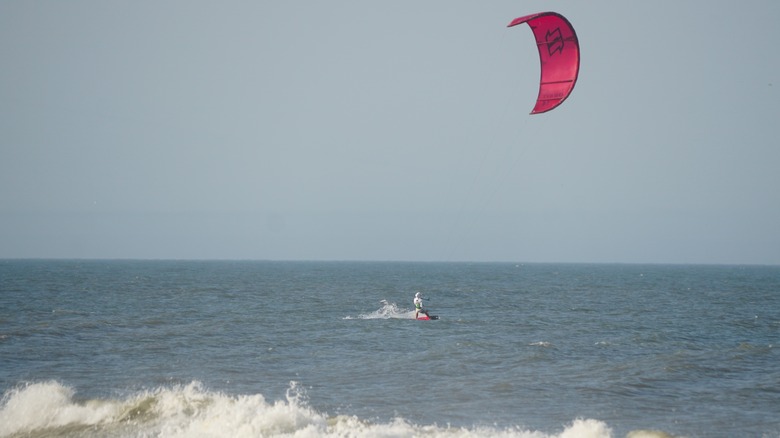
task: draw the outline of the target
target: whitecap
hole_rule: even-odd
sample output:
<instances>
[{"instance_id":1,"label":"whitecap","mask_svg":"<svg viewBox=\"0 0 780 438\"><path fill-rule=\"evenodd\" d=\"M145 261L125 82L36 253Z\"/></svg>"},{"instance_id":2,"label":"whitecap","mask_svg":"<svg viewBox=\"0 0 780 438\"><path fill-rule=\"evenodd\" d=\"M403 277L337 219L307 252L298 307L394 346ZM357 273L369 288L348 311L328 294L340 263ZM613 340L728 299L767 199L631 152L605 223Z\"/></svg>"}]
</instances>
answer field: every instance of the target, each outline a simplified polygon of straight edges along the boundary
<instances>
[{"instance_id":1,"label":"whitecap","mask_svg":"<svg viewBox=\"0 0 780 438\"><path fill-rule=\"evenodd\" d=\"M52 381L31 384L6 392L0 407L0 436L28 434L59 436L108 436L209 437L268 437L277 436L307 438L333 437L378 438L390 437L477 438L488 437L511 438L611 438L611 430L604 422L591 419L577 419L559 433L550 434L528 430L518 426L505 428L489 427L456 427L433 425L417 425L401 417L385 422L373 422L349 415L329 416L308 406L305 390L297 382L291 382L284 401L269 402L260 394L230 395L205 389L201 383L195 382L182 386L162 387L133 394L121 399L78 402L73 398L75 391L70 387Z\"/></svg>"}]
</instances>

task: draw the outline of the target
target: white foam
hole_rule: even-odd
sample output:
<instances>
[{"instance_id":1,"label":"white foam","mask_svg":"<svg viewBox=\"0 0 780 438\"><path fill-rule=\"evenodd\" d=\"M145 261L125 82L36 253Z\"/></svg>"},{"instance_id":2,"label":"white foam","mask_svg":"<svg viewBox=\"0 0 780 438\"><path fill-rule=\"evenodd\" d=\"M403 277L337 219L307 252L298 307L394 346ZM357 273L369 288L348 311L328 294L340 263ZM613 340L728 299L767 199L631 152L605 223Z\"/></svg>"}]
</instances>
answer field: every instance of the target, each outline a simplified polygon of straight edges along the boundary
<instances>
[{"instance_id":1,"label":"white foam","mask_svg":"<svg viewBox=\"0 0 780 438\"><path fill-rule=\"evenodd\" d=\"M551 347L551 343L546 341L540 341L536 342L533 342L528 345L533 346L535 346L547 348L547 347Z\"/></svg>"},{"instance_id":2,"label":"white foam","mask_svg":"<svg viewBox=\"0 0 780 438\"><path fill-rule=\"evenodd\" d=\"M119 411L120 407L118 403L104 402L93 402L82 404L73 403L74 390L55 381L48 382L32 383L20 388L10 390L4 395L0 411L0 436L4 436L39 429L48 429L71 425L94 425L112 420Z\"/></svg>"},{"instance_id":3,"label":"white foam","mask_svg":"<svg viewBox=\"0 0 780 438\"><path fill-rule=\"evenodd\" d=\"M379 301L383 305L374 312L359 315L358 319L414 319L414 310L402 310L397 304L384 300Z\"/></svg>"},{"instance_id":4,"label":"white foam","mask_svg":"<svg viewBox=\"0 0 780 438\"><path fill-rule=\"evenodd\" d=\"M354 416L343 415L330 417L307 406L305 393L292 381L285 400L270 403L260 394L235 396L206 390L198 381L185 386L170 387L141 392L119 400L94 400L82 403L75 401L73 389L56 382L32 383L6 393L0 406L0 436L35 433L41 431L58 436L81 436L88 430L90 435L101 436L214 437L272 437L319 438L324 437L375 438L428 436L434 438L478 438L487 437L512 438L611 438L611 430L602 421L578 419L558 434L551 435L518 427L501 429L486 427L464 428L444 427L436 425L416 425L401 418L381 423L368 422Z\"/></svg>"}]
</instances>

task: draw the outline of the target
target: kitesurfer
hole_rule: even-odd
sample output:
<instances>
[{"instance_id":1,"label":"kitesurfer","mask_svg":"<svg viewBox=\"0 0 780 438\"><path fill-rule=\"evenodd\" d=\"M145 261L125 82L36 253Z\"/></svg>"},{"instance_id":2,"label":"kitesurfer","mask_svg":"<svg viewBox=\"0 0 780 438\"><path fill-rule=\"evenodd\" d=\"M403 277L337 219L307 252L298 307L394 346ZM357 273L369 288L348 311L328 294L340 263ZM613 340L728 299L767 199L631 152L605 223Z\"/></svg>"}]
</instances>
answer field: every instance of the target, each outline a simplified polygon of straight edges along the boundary
<instances>
[{"instance_id":1,"label":"kitesurfer","mask_svg":"<svg viewBox=\"0 0 780 438\"><path fill-rule=\"evenodd\" d=\"M423 309L423 300L421 292L417 292L413 301L414 302L415 310L415 319L417 319L419 314L421 313L427 316L429 316L427 310Z\"/></svg>"}]
</instances>

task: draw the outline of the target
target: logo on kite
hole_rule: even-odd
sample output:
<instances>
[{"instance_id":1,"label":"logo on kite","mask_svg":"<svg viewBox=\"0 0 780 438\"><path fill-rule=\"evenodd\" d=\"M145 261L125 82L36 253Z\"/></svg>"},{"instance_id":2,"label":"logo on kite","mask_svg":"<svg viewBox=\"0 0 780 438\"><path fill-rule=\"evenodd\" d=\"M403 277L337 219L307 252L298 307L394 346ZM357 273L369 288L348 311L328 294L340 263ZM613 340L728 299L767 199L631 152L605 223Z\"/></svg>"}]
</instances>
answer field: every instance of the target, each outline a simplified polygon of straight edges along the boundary
<instances>
[{"instance_id":1,"label":"logo on kite","mask_svg":"<svg viewBox=\"0 0 780 438\"><path fill-rule=\"evenodd\" d=\"M566 18L556 12L544 12L516 18L507 27L511 27L527 22L534 35L539 53L541 68L541 76L538 97L531 114L537 114L549 111L557 107L569 96L577 81L580 59L580 51L577 36L572 26Z\"/></svg>"},{"instance_id":2,"label":"logo on kite","mask_svg":"<svg viewBox=\"0 0 780 438\"><path fill-rule=\"evenodd\" d=\"M555 52L562 53L564 47L564 43L562 33L559 27L555 29L547 32L545 36L549 56L554 56Z\"/></svg>"}]
</instances>

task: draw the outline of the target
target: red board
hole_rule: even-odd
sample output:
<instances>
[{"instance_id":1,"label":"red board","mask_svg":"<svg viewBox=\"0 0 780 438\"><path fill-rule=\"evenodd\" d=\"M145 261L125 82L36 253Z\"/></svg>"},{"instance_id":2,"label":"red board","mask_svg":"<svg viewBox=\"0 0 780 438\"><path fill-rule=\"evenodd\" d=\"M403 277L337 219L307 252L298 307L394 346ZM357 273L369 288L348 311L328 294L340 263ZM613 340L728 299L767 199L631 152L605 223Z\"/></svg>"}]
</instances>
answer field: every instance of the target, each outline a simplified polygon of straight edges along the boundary
<instances>
[{"instance_id":1,"label":"red board","mask_svg":"<svg viewBox=\"0 0 780 438\"><path fill-rule=\"evenodd\" d=\"M417 320L438 320L439 318L438 316L422 314L417 317Z\"/></svg>"}]
</instances>

